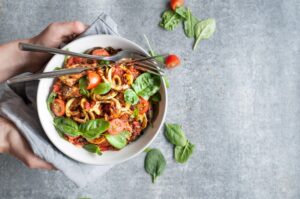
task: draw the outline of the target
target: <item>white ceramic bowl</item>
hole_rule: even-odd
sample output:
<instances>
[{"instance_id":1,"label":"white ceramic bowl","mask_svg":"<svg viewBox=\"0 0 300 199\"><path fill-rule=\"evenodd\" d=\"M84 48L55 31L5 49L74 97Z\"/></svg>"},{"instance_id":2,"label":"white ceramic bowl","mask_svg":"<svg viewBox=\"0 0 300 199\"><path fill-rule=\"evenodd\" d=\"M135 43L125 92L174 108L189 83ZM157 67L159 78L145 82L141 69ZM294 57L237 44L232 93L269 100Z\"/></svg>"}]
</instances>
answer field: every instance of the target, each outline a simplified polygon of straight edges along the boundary
<instances>
[{"instance_id":1,"label":"white ceramic bowl","mask_svg":"<svg viewBox=\"0 0 300 199\"><path fill-rule=\"evenodd\" d=\"M89 164L100 165L116 164L130 159L142 152L147 146L149 146L158 134L161 128L165 118L167 106L167 94L165 82L162 80L161 88L160 91L162 99L159 105L159 109L158 114L153 124L153 127L148 127L146 131L138 139L119 151L110 151L104 152L102 156L99 156L88 152L80 147L77 147L60 137L53 125L53 119L47 108L46 101L55 79L43 79L39 82L37 98L38 115L43 128L48 137L57 148L66 155L78 161ZM72 42L65 46L64 49L68 49L75 52L83 52L88 49L95 47L106 47L110 46L114 48L119 48L129 50L133 50L147 53L146 51L136 44L126 39L120 37L108 35L95 35L82 38ZM52 71L55 67L63 65L64 55L55 55L48 63L44 71Z\"/></svg>"}]
</instances>

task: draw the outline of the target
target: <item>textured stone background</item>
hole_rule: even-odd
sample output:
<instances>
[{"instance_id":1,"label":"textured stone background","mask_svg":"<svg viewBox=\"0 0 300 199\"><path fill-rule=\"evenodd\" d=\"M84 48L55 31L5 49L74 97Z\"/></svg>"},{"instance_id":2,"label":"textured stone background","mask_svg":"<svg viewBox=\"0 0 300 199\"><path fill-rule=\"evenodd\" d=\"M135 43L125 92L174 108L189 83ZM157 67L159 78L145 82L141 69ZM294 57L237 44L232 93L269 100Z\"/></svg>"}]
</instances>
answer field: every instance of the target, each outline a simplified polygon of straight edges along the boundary
<instances>
[{"instance_id":1,"label":"textured stone background","mask_svg":"<svg viewBox=\"0 0 300 199\"><path fill-rule=\"evenodd\" d=\"M217 31L211 40L202 42L196 51L191 50L192 40L185 38L181 26L171 33L163 30L157 26L160 19L160 14L165 8L167 1L155 0L84 0L63 1L59 0L29 0L18 1L0 0L0 43L19 38L30 37L38 33L50 22L77 19L89 24L100 12L105 11L119 24L119 31L121 35L146 47L142 34L146 34L150 39L154 48L164 52L172 52L181 55L183 64L178 68L167 72L172 86L169 90L168 122L177 122L182 124L187 135L198 147L189 162L183 165L177 164L172 160L172 148L161 133L151 146L161 148L168 162L164 175L153 185L149 177L143 170L144 153L125 163L116 166L99 180L82 189L77 189L74 184L58 171L44 171L30 170L10 156L0 154L0 198L76 198L84 196L95 198L233 198L300 198L300 121L300 58L299 54L300 36L300 4L299 0L226 0L187 0L187 4L196 16L201 18L214 17L217 22Z\"/></svg>"}]
</instances>

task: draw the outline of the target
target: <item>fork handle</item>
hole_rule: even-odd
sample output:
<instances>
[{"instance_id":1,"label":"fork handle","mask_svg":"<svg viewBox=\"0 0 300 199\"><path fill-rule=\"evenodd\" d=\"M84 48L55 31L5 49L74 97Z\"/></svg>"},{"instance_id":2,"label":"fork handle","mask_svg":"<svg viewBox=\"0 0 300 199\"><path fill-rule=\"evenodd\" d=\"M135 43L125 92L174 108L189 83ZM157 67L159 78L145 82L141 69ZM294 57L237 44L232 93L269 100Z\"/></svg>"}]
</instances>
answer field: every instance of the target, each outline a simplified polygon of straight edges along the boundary
<instances>
[{"instance_id":1,"label":"fork handle","mask_svg":"<svg viewBox=\"0 0 300 199\"><path fill-rule=\"evenodd\" d=\"M60 54L73 56L87 58L87 59L102 60L109 60L112 59L107 57L101 56L97 56L86 54L73 52L56 48L52 48L38 45L36 45L28 43L24 43L20 42L19 45L19 49L25 51L39 52L55 54Z\"/></svg>"},{"instance_id":2,"label":"fork handle","mask_svg":"<svg viewBox=\"0 0 300 199\"><path fill-rule=\"evenodd\" d=\"M6 81L7 84L10 84L24 82L28 81L37 80L43 78L49 78L58 77L64 75L70 74L74 74L82 72L88 69L89 68L74 68L72 69L65 69L53 71L41 73L31 74L30 75L18 76L11 78Z\"/></svg>"}]
</instances>

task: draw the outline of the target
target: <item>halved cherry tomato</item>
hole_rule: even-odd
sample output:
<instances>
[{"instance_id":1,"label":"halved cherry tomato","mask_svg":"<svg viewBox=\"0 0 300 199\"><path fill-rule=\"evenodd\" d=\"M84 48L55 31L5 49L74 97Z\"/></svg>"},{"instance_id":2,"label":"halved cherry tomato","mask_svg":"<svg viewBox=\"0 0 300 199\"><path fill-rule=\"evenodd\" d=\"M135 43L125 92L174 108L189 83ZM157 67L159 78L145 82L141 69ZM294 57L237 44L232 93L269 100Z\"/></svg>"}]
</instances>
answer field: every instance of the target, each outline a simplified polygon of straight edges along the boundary
<instances>
[{"instance_id":1,"label":"halved cherry tomato","mask_svg":"<svg viewBox=\"0 0 300 199\"><path fill-rule=\"evenodd\" d=\"M170 3L170 7L175 11L177 7L179 7L183 5L184 4L184 0L171 0Z\"/></svg>"},{"instance_id":2,"label":"halved cherry tomato","mask_svg":"<svg viewBox=\"0 0 300 199\"><path fill-rule=\"evenodd\" d=\"M87 59L79 57L69 57L67 61L67 65L69 66L75 64L86 63Z\"/></svg>"},{"instance_id":3,"label":"halved cherry tomato","mask_svg":"<svg viewBox=\"0 0 300 199\"><path fill-rule=\"evenodd\" d=\"M60 90L61 86L61 82L57 81L53 86L53 90L52 91L56 93L58 93Z\"/></svg>"},{"instance_id":4,"label":"halved cherry tomato","mask_svg":"<svg viewBox=\"0 0 300 199\"><path fill-rule=\"evenodd\" d=\"M63 116L65 112L65 102L63 100L59 99L55 99L52 103L51 105L51 109L56 116Z\"/></svg>"},{"instance_id":5,"label":"halved cherry tomato","mask_svg":"<svg viewBox=\"0 0 300 199\"><path fill-rule=\"evenodd\" d=\"M126 124L123 120L119 119L114 119L110 121L110 125L108 131L109 134L114 135L115 135L119 133L124 130L125 126L126 128Z\"/></svg>"},{"instance_id":6,"label":"halved cherry tomato","mask_svg":"<svg viewBox=\"0 0 300 199\"><path fill-rule=\"evenodd\" d=\"M101 56L110 56L110 54L104 49L96 49L92 51L92 55Z\"/></svg>"},{"instance_id":7,"label":"halved cherry tomato","mask_svg":"<svg viewBox=\"0 0 300 199\"><path fill-rule=\"evenodd\" d=\"M84 108L87 110L91 109L95 104L95 101L90 102L92 103L87 102L84 104Z\"/></svg>"},{"instance_id":8,"label":"halved cherry tomato","mask_svg":"<svg viewBox=\"0 0 300 199\"><path fill-rule=\"evenodd\" d=\"M94 88L100 83L101 79L99 75L95 72L94 71L90 71L87 73L88 81L89 82L87 88L87 89L91 89Z\"/></svg>"},{"instance_id":9,"label":"halved cherry tomato","mask_svg":"<svg viewBox=\"0 0 300 199\"><path fill-rule=\"evenodd\" d=\"M149 108L149 102L143 98L141 97L138 98L140 99L138 104L137 107L139 111L140 114L143 114L147 112Z\"/></svg>"},{"instance_id":10,"label":"halved cherry tomato","mask_svg":"<svg viewBox=\"0 0 300 199\"><path fill-rule=\"evenodd\" d=\"M166 67L169 68L173 68L179 65L180 64L180 60L176 55L172 54L168 56L167 56L165 60Z\"/></svg>"}]
</instances>

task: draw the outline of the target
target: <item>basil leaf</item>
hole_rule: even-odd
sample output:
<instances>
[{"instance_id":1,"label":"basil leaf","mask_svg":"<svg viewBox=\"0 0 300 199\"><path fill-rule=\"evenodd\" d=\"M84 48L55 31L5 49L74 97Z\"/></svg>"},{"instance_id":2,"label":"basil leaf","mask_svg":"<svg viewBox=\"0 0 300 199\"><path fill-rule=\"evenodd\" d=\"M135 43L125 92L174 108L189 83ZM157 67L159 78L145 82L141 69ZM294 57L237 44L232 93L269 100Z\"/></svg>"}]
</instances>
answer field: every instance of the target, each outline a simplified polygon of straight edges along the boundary
<instances>
[{"instance_id":1,"label":"basil leaf","mask_svg":"<svg viewBox=\"0 0 300 199\"><path fill-rule=\"evenodd\" d=\"M108 93L111 89L111 84L109 83L101 83L97 85L97 87L92 90L93 93L98 94L104 94Z\"/></svg>"},{"instance_id":2,"label":"basil leaf","mask_svg":"<svg viewBox=\"0 0 300 199\"><path fill-rule=\"evenodd\" d=\"M178 15L180 15L183 19L187 19L188 11L188 9L182 6L178 7L177 7L175 11Z\"/></svg>"},{"instance_id":3,"label":"basil leaf","mask_svg":"<svg viewBox=\"0 0 300 199\"><path fill-rule=\"evenodd\" d=\"M194 17L191 12L189 8L187 11L187 17L185 21L184 22L184 31L186 36L190 38L195 36L195 32L194 28L198 21L197 18Z\"/></svg>"},{"instance_id":4,"label":"basil leaf","mask_svg":"<svg viewBox=\"0 0 300 199\"><path fill-rule=\"evenodd\" d=\"M195 146L196 145L191 144L188 140L185 146L176 146L174 152L174 154L176 162L181 163L185 163L189 158L192 154L194 150Z\"/></svg>"},{"instance_id":5,"label":"basil leaf","mask_svg":"<svg viewBox=\"0 0 300 199\"><path fill-rule=\"evenodd\" d=\"M99 59L98 64L103 65L109 65L110 63L110 61L106 60L100 60Z\"/></svg>"},{"instance_id":6,"label":"basil leaf","mask_svg":"<svg viewBox=\"0 0 300 199\"><path fill-rule=\"evenodd\" d=\"M166 161L162 153L157 149L151 149L151 150L147 152L147 154L145 158L145 162L144 164L146 172L151 175L152 179L152 182L155 183L156 178L162 174L166 166Z\"/></svg>"},{"instance_id":7,"label":"basil leaf","mask_svg":"<svg viewBox=\"0 0 300 199\"><path fill-rule=\"evenodd\" d=\"M59 117L55 117L54 120L54 126L61 132L59 133L63 133L73 137L81 135L80 131L79 130L78 124L76 122L69 118Z\"/></svg>"},{"instance_id":8,"label":"basil leaf","mask_svg":"<svg viewBox=\"0 0 300 199\"><path fill-rule=\"evenodd\" d=\"M175 12L171 10L166 10L162 15L162 17L161 15L162 20L159 25L163 28L170 31L174 29L182 20L182 17L178 14Z\"/></svg>"},{"instance_id":9,"label":"basil leaf","mask_svg":"<svg viewBox=\"0 0 300 199\"><path fill-rule=\"evenodd\" d=\"M84 76L83 78L79 79L79 88L80 94L84 95L88 97L90 96L90 94L88 90L86 89L88 84L87 80Z\"/></svg>"},{"instance_id":10,"label":"basil leaf","mask_svg":"<svg viewBox=\"0 0 300 199\"><path fill-rule=\"evenodd\" d=\"M102 154L98 146L99 145L93 144L87 144L83 146L83 148L92 153L95 153L99 155L103 155Z\"/></svg>"},{"instance_id":11,"label":"basil leaf","mask_svg":"<svg viewBox=\"0 0 300 199\"><path fill-rule=\"evenodd\" d=\"M152 102L156 102L156 103L161 101L161 94L158 92L154 94L150 99Z\"/></svg>"},{"instance_id":12,"label":"basil leaf","mask_svg":"<svg viewBox=\"0 0 300 199\"><path fill-rule=\"evenodd\" d=\"M124 98L125 102L126 102L130 104L134 105L138 103L139 99L135 92L131 89L127 89L124 93Z\"/></svg>"},{"instance_id":13,"label":"basil leaf","mask_svg":"<svg viewBox=\"0 0 300 199\"><path fill-rule=\"evenodd\" d=\"M165 123L165 131L164 133L169 142L177 146L185 146L187 142L186 136L185 135L180 125L176 124L169 124Z\"/></svg>"},{"instance_id":14,"label":"basil leaf","mask_svg":"<svg viewBox=\"0 0 300 199\"><path fill-rule=\"evenodd\" d=\"M106 134L105 136L108 142L113 146L118 149L120 149L124 148L127 144L127 140L131 135L132 134L128 131L123 131L119 133L120 134L114 135Z\"/></svg>"},{"instance_id":15,"label":"basil leaf","mask_svg":"<svg viewBox=\"0 0 300 199\"><path fill-rule=\"evenodd\" d=\"M53 117L53 114L51 110L51 107L50 107L57 95L57 93L53 92L51 92L48 97L46 103L47 103L47 107L50 112L52 115Z\"/></svg>"},{"instance_id":16,"label":"basil leaf","mask_svg":"<svg viewBox=\"0 0 300 199\"><path fill-rule=\"evenodd\" d=\"M132 115L131 114L131 118L137 118L139 114L139 109L137 108L135 108Z\"/></svg>"},{"instance_id":17,"label":"basil leaf","mask_svg":"<svg viewBox=\"0 0 300 199\"><path fill-rule=\"evenodd\" d=\"M132 85L133 88L137 95L142 97L147 100L148 100L150 96L154 95L160 88L161 81L159 76L148 73L144 73L138 77L134 82Z\"/></svg>"},{"instance_id":18,"label":"basil leaf","mask_svg":"<svg viewBox=\"0 0 300 199\"><path fill-rule=\"evenodd\" d=\"M54 70L60 70L64 68L61 67L55 67Z\"/></svg>"},{"instance_id":19,"label":"basil leaf","mask_svg":"<svg viewBox=\"0 0 300 199\"><path fill-rule=\"evenodd\" d=\"M214 19L207 19L202 21L201 21L196 24L195 27L195 38L196 38L193 49L195 50L195 49L200 41L204 39L208 39L212 36L215 31L216 27L216 23Z\"/></svg>"},{"instance_id":20,"label":"basil leaf","mask_svg":"<svg viewBox=\"0 0 300 199\"><path fill-rule=\"evenodd\" d=\"M82 136L88 139L93 139L98 137L109 128L109 122L103 119L93 119L95 120L90 120L85 123L81 124L80 124L79 128L82 134Z\"/></svg>"},{"instance_id":21,"label":"basil leaf","mask_svg":"<svg viewBox=\"0 0 300 199\"><path fill-rule=\"evenodd\" d=\"M169 88L170 87L170 83L167 77L168 76L164 76L162 77L165 82L166 86L166 88Z\"/></svg>"},{"instance_id":22,"label":"basil leaf","mask_svg":"<svg viewBox=\"0 0 300 199\"><path fill-rule=\"evenodd\" d=\"M146 148L145 148L143 152L147 153L148 152L152 150L153 149L148 147Z\"/></svg>"}]
</instances>

